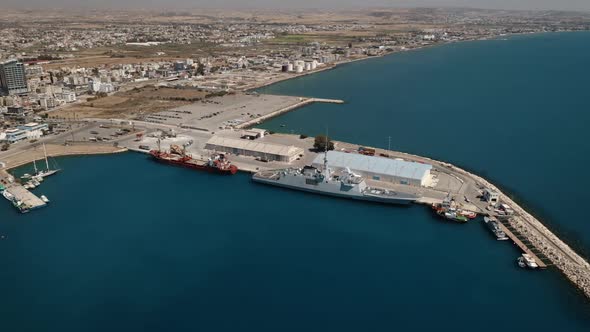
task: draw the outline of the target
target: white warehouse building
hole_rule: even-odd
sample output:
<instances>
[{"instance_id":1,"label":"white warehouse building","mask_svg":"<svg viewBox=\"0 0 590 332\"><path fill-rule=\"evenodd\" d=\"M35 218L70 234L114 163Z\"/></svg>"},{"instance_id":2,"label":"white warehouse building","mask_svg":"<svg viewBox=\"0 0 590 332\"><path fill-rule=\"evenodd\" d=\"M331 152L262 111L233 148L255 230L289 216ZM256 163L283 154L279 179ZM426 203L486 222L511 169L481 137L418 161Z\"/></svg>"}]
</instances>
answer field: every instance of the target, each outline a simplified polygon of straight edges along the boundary
<instances>
[{"instance_id":1,"label":"white warehouse building","mask_svg":"<svg viewBox=\"0 0 590 332\"><path fill-rule=\"evenodd\" d=\"M256 140L249 140L218 136L213 136L206 143L205 149L237 155L249 156L263 159L269 161L278 161L288 163L292 162L304 154L304 149L293 146L287 146L263 142Z\"/></svg>"},{"instance_id":2,"label":"white warehouse building","mask_svg":"<svg viewBox=\"0 0 590 332\"><path fill-rule=\"evenodd\" d=\"M328 151L328 163L330 168L336 171L344 169L347 167L354 172L369 179L416 186L424 186L429 182L432 165L382 157L369 156L353 153L348 153L336 151ZM317 155L313 162L313 166L320 167L323 165L324 153Z\"/></svg>"}]
</instances>

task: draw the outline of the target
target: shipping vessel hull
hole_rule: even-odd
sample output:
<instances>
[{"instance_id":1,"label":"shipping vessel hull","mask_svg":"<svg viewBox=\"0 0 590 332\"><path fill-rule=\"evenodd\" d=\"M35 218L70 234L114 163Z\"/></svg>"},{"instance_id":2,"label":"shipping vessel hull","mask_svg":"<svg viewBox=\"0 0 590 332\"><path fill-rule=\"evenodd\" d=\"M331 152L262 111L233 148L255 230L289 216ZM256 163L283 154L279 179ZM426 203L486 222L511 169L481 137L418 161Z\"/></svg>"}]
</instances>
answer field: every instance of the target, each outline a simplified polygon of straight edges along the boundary
<instances>
[{"instance_id":1,"label":"shipping vessel hull","mask_svg":"<svg viewBox=\"0 0 590 332\"><path fill-rule=\"evenodd\" d=\"M404 205L408 205L414 202L417 199L413 197L403 198L391 198L379 197L352 192L348 193L335 190L331 190L331 188L312 188L314 187L300 184L292 184L254 176L252 180L256 182L274 186L317 194L321 195L365 201L389 204Z\"/></svg>"},{"instance_id":2,"label":"shipping vessel hull","mask_svg":"<svg viewBox=\"0 0 590 332\"><path fill-rule=\"evenodd\" d=\"M192 163L181 160L177 160L165 159L158 156L154 154L151 154L154 160L164 164L172 165L192 169L209 172L209 173L213 173L225 175L231 175L236 174L238 170L236 166L231 165L228 169L222 169L204 164L199 165L199 164Z\"/></svg>"}]
</instances>

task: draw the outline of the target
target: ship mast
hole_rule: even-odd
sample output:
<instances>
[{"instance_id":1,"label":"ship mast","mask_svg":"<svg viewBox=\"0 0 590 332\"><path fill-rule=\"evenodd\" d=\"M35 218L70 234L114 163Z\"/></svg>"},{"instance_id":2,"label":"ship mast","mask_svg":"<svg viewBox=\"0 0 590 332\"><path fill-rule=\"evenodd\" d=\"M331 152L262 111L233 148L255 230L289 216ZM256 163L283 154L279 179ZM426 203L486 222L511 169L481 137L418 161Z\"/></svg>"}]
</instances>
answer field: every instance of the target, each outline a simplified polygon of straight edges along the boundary
<instances>
[{"instance_id":1,"label":"ship mast","mask_svg":"<svg viewBox=\"0 0 590 332\"><path fill-rule=\"evenodd\" d=\"M49 165L47 157L46 147L44 143L43 144L44 154L46 165L47 171L49 171Z\"/></svg>"},{"instance_id":2,"label":"ship mast","mask_svg":"<svg viewBox=\"0 0 590 332\"><path fill-rule=\"evenodd\" d=\"M327 157L329 140L328 135L328 129L326 129L326 139L325 143L324 160L324 172L326 177L329 178L330 176L328 166L328 159Z\"/></svg>"}]
</instances>

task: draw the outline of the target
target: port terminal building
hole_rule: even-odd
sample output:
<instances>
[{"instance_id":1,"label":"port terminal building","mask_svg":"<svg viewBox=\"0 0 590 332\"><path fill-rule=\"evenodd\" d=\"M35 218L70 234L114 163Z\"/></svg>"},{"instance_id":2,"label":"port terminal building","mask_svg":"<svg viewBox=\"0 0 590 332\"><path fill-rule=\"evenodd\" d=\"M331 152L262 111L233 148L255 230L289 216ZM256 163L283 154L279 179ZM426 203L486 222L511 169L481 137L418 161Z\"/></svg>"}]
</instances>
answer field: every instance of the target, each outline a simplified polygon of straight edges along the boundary
<instances>
[{"instance_id":1,"label":"port terminal building","mask_svg":"<svg viewBox=\"0 0 590 332\"><path fill-rule=\"evenodd\" d=\"M382 157L370 156L354 153L348 153L336 151L328 151L328 165L334 171L342 170L348 167L352 171L369 179L387 182L417 186L426 186L430 180L430 173L432 166L428 164L407 161L399 159L394 159ZM313 166L322 168L324 160L324 154L319 154L313 161Z\"/></svg>"},{"instance_id":2,"label":"port terminal building","mask_svg":"<svg viewBox=\"0 0 590 332\"><path fill-rule=\"evenodd\" d=\"M293 146L282 145L264 142L256 140L244 139L220 136L217 135L210 138L205 145L205 149L212 150L218 152L228 153L236 155L248 156L267 161L276 161L290 163L294 161L298 158L303 155L304 151L302 148Z\"/></svg>"}]
</instances>

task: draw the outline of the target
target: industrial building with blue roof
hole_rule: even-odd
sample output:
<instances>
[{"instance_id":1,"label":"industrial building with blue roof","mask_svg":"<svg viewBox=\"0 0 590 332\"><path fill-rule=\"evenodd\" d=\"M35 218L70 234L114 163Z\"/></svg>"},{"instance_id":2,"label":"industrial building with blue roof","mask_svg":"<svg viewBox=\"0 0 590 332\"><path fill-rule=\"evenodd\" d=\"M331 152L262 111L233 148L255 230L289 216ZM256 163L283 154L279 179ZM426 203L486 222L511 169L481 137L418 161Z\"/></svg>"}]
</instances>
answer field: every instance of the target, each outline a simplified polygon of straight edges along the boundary
<instances>
[{"instance_id":1,"label":"industrial building with blue roof","mask_svg":"<svg viewBox=\"0 0 590 332\"><path fill-rule=\"evenodd\" d=\"M432 165L382 157L369 156L353 153L348 153L336 151L328 151L328 161L329 167L333 170L340 170L347 167L354 172L359 174L367 178L382 181L411 185L418 186L425 186L430 176ZM313 165L320 168L323 164L324 154L322 153L317 156L313 161Z\"/></svg>"}]
</instances>

